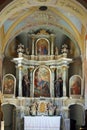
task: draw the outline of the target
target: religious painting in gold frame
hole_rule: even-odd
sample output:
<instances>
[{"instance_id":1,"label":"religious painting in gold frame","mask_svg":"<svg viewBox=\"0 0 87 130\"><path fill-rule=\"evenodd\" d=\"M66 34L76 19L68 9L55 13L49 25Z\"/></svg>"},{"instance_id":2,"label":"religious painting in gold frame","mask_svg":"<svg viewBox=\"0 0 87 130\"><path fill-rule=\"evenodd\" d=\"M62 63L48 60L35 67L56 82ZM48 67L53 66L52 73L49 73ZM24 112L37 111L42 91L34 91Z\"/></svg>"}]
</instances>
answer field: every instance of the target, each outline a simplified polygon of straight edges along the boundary
<instances>
[{"instance_id":1,"label":"religious painting in gold frame","mask_svg":"<svg viewBox=\"0 0 87 130\"><path fill-rule=\"evenodd\" d=\"M70 96L71 97L76 97L74 98L79 97L83 96L82 95L82 78L78 75L74 75L70 78L69 83L70 90L69 88Z\"/></svg>"},{"instance_id":2,"label":"religious painting in gold frame","mask_svg":"<svg viewBox=\"0 0 87 130\"><path fill-rule=\"evenodd\" d=\"M3 83L2 92L5 98L6 97L15 97L15 93L16 83L16 77L15 79L14 75L10 74L6 74L3 78Z\"/></svg>"},{"instance_id":3,"label":"religious painting in gold frame","mask_svg":"<svg viewBox=\"0 0 87 130\"><path fill-rule=\"evenodd\" d=\"M49 40L45 38L39 38L36 42L36 54L39 55L48 55L49 53Z\"/></svg>"},{"instance_id":4,"label":"religious painting in gold frame","mask_svg":"<svg viewBox=\"0 0 87 130\"><path fill-rule=\"evenodd\" d=\"M48 68L44 66L41 66L37 68L34 73L34 97L50 97L50 72Z\"/></svg>"}]
</instances>

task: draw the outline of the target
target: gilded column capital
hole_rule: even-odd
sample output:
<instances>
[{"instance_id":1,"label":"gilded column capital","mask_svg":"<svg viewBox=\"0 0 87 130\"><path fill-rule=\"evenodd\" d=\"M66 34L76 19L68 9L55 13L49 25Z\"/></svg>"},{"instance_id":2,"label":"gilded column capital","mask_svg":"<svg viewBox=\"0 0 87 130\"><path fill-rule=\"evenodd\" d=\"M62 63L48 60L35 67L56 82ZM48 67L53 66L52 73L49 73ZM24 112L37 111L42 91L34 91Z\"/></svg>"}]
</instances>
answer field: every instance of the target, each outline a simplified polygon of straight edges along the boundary
<instances>
[{"instance_id":1,"label":"gilded column capital","mask_svg":"<svg viewBox=\"0 0 87 130\"><path fill-rule=\"evenodd\" d=\"M17 67L19 70L23 70L23 66L22 65L18 65Z\"/></svg>"},{"instance_id":2,"label":"gilded column capital","mask_svg":"<svg viewBox=\"0 0 87 130\"><path fill-rule=\"evenodd\" d=\"M31 73L34 69L34 66L30 66L29 69Z\"/></svg>"},{"instance_id":3,"label":"gilded column capital","mask_svg":"<svg viewBox=\"0 0 87 130\"><path fill-rule=\"evenodd\" d=\"M69 66L65 65L63 66L62 67L63 71L64 70L68 69L68 67Z\"/></svg>"},{"instance_id":4,"label":"gilded column capital","mask_svg":"<svg viewBox=\"0 0 87 130\"><path fill-rule=\"evenodd\" d=\"M54 72L56 68L55 66L50 66L51 71Z\"/></svg>"}]
</instances>

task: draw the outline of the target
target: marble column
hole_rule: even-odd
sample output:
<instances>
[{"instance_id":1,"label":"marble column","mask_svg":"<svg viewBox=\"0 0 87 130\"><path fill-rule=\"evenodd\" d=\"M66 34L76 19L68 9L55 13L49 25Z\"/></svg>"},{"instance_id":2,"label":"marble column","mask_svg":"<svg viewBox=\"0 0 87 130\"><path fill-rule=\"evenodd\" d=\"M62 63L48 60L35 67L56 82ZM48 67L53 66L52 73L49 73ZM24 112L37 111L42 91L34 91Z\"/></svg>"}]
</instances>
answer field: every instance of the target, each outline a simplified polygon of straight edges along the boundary
<instances>
[{"instance_id":1,"label":"marble column","mask_svg":"<svg viewBox=\"0 0 87 130\"><path fill-rule=\"evenodd\" d=\"M29 66L30 76L30 97L34 97L34 85L33 81L34 79L33 74L34 66Z\"/></svg>"},{"instance_id":2,"label":"marble column","mask_svg":"<svg viewBox=\"0 0 87 130\"><path fill-rule=\"evenodd\" d=\"M51 36L51 46L50 51L51 49L51 55L54 55L54 34L51 34L50 38Z\"/></svg>"},{"instance_id":3,"label":"marble column","mask_svg":"<svg viewBox=\"0 0 87 130\"><path fill-rule=\"evenodd\" d=\"M34 55L34 48L35 36L36 35L32 34L32 55Z\"/></svg>"},{"instance_id":4,"label":"marble column","mask_svg":"<svg viewBox=\"0 0 87 130\"><path fill-rule=\"evenodd\" d=\"M62 66L63 74L62 76L63 80L63 97L64 97L68 96L66 95L67 93L66 94L67 87L66 89L67 76L67 72L68 66L66 65L64 66Z\"/></svg>"},{"instance_id":5,"label":"marble column","mask_svg":"<svg viewBox=\"0 0 87 130\"><path fill-rule=\"evenodd\" d=\"M23 66L21 64L17 66L18 79L18 96L20 97L24 96L22 94L22 74Z\"/></svg>"},{"instance_id":6,"label":"marble column","mask_svg":"<svg viewBox=\"0 0 87 130\"><path fill-rule=\"evenodd\" d=\"M50 67L51 71L51 76L52 74L51 78L50 91L51 97L54 97L55 96L54 91L54 75L55 67L52 66Z\"/></svg>"}]
</instances>

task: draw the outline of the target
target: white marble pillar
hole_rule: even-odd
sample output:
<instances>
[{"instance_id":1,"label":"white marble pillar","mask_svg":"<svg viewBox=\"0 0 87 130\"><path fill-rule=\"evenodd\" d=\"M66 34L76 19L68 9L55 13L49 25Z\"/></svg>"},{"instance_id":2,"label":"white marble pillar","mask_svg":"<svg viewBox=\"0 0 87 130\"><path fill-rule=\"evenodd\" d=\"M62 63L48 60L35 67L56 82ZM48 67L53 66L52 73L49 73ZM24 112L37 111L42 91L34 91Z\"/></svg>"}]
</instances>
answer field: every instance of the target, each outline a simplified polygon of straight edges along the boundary
<instances>
[{"instance_id":1,"label":"white marble pillar","mask_svg":"<svg viewBox=\"0 0 87 130\"><path fill-rule=\"evenodd\" d=\"M36 35L32 34L32 55L34 55L34 48L35 36Z\"/></svg>"},{"instance_id":2,"label":"white marble pillar","mask_svg":"<svg viewBox=\"0 0 87 130\"><path fill-rule=\"evenodd\" d=\"M54 34L51 34L50 38L51 36L51 49L50 47L51 51L51 55L54 55Z\"/></svg>"},{"instance_id":3,"label":"white marble pillar","mask_svg":"<svg viewBox=\"0 0 87 130\"><path fill-rule=\"evenodd\" d=\"M54 91L54 75L55 67L53 66L49 67L51 68L51 80L50 91L51 97L54 97L55 96Z\"/></svg>"},{"instance_id":4,"label":"white marble pillar","mask_svg":"<svg viewBox=\"0 0 87 130\"><path fill-rule=\"evenodd\" d=\"M33 74L34 66L29 66L30 74L30 97L34 97L34 85L33 81L34 79Z\"/></svg>"},{"instance_id":5,"label":"white marble pillar","mask_svg":"<svg viewBox=\"0 0 87 130\"><path fill-rule=\"evenodd\" d=\"M64 97L68 96L66 95L67 93L66 94L67 86L66 88L67 76L67 70L68 66L66 65L64 66L62 66L63 74L62 76L63 80L63 97Z\"/></svg>"},{"instance_id":6,"label":"white marble pillar","mask_svg":"<svg viewBox=\"0 0 87 130\"><path fill-rule=\"evenodd\" d=\"M20 97L24 96L22 94L22 73L23 67L20 63L20 66L19 64L17 68L18 72L18 96Z\"/></svg>"}]
</instances>

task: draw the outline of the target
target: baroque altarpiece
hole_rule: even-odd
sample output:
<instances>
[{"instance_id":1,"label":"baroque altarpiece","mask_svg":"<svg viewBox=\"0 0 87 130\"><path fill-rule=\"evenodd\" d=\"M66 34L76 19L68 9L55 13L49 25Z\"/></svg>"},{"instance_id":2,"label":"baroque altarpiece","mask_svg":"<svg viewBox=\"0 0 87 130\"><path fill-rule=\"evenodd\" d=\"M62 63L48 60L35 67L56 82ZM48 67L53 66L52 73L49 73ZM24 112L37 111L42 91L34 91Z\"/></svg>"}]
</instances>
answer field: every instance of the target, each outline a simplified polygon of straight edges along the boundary
<instances>
[{"instance_id":1,"label":"baroque altarpiece","mask_svg":"<svg viewBox=\"0 0 87 130\"><path fill-rule=\"evenodd\" d=\"M71 103L71 98L73 98L73 96L80 97L82 96L81 86L82 80L80 76L78 75L73 76L70 81L70 87L69 84L69 80L68 76L69 70L69 65L73 62L72 58L68 58L68 53L69 49L67 45L68 44L63 44L59 50L58 46L55 45L55 34L51 33L48 32L44 30L41 30L38 32L30 35L31 39L31 46L29 47L24 47L24 45L20 43L17 49L18 57L14 58L13 58L12 62L15 63L16 71L16 78L10 74L8 74L4 77L4 81L6 77L6 82L9 75L14 79L15 85L13 85L14 89L12 89L12 93L9 92L5 93L5 88L6 90L4 83L3 84L3 91L4 96L11 96L11 98L10 103L11 101L15 106L18 106L14 109L13 116L13 130L21 130L24 128L23 117L26 116L42 116L40 115L49 116L61 116L64 120L65 122L69 121L70 117L69 116L69 106ZM77 102L81 103L82 105L83 100L78 99ZM65 125L63 123L61 129L65 129ZM16 101L15 97L16 93L14 92L17 92L17 97L16 95L17 101ZM72 103L74 103L77 101L72 99ZM76 83L78 87L79 88L75 88ZM13 99L12 98L14 98L14 103L13 103ZM72 84L74 84L74 88L73 85Z\"/></svg>"}]
</instances>

